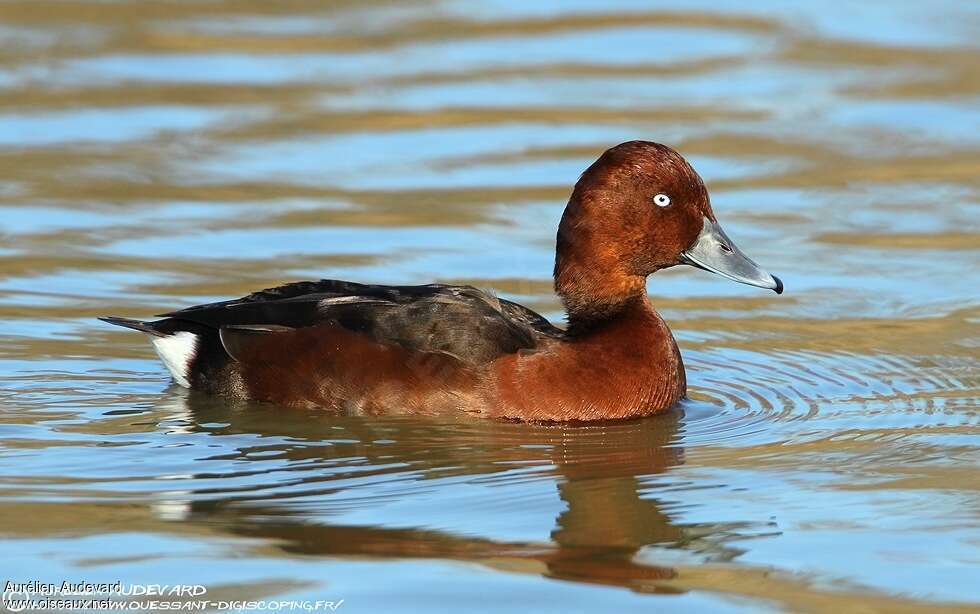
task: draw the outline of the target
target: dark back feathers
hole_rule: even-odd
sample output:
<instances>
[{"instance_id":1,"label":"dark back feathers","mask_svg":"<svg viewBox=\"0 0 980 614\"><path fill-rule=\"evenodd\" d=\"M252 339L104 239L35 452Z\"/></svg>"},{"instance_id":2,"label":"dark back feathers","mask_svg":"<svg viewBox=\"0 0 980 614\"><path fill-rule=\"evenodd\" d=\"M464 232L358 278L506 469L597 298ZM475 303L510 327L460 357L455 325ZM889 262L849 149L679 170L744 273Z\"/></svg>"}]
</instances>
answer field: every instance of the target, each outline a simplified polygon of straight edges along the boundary
<instances>
[{"instance_id":1,"label":"dark back feathers","mask_svg":"<svg viewBox=\"0 0 980 614\"><path fill-rule=\"evenodd\" d=\"M196 306L162 315L172 320L171 327L186 322L218 329L254 326L250 334L261 334L263 325L298 328L333 322L349 330L364 334L379 342L396 344L421 352L446 352L471 365L484 364L503 354L538 348L547 340L561 337L564 333L534 311L473 287L435 284L415 286L387 286L362 284L338 280L323 280L316 282L299 282L260 291L238 299Z\"/></svg>"}]
</instances>

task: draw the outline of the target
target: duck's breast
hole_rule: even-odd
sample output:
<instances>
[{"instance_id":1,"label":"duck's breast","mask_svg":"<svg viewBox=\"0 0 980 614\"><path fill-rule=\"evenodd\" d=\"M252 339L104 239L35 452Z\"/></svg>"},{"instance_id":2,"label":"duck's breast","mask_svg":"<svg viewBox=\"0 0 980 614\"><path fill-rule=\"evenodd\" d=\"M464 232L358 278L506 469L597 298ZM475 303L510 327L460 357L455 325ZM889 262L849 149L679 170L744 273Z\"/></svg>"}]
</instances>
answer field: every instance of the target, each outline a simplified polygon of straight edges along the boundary
<instances>
[{"instance_id":1,"label":"duck's breast","mask_svg":"<svg viewBox=\"0 0 980 614\"><path fill-rule=\"evenodd\" d=\"M666 323L653 310L572 340L552 343L542 351L504 356L493 364L492 382L497 403L489 410L493 415L528 420L594 420L632 418L661 412L674 405L686 392L686 379L683 364L677 345Z\"/></svg>"}]
</instances>

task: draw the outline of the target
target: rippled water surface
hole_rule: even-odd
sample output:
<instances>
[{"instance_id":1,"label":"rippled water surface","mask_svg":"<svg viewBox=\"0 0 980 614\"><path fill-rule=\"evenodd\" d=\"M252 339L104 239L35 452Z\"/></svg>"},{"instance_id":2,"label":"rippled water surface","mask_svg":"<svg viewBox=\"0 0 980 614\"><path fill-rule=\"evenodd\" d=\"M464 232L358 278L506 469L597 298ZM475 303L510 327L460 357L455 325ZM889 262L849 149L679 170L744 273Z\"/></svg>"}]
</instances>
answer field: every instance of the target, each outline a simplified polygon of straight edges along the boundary
<instances>
[{"instance_id":1,"label":"rippled water surface","mask_svg":"<svg viewBox=\"0 0 980 614\"><path fill-rule=\"evenodd\" d=\"M980 8L976 2L492 2L108 1L7 0L0 4L0 568L3 579L204 583L212 596L345 600L341 611L616 611L620 610L872 612L966 611L980 606L980 433L978 429L980 102ZM107 313L140 317L298 279L328 277L409 284L437 280L477 284L561 318L550 284L554 228L577 174L607 146L635 137L668 142L691 159L711 189L715 212L747 253L784 278L788 292L780 297L689 269L656 274L648 291L676 333L687 363L691 398L669 415L628 423L572 427L441 419L346 417L226 404L173 387L143 337L94 321Z\"/></svg>"}]
</instances>

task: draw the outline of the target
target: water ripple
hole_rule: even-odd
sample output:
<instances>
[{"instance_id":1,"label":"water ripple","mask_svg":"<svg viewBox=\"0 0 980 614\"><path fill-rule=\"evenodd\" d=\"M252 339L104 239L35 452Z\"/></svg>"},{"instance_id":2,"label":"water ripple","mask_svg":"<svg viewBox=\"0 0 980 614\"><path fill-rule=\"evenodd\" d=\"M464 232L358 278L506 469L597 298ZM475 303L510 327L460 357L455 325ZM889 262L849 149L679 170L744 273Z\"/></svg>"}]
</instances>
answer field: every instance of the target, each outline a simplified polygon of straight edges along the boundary
<instances>
[{"instance_id":1,"label":"water ripple","mask_svg":"<svg viewBox=\"0 0 980 614\"><path fill-rule=\"evenodd\" d=\"M846 352L819 352L804 350L774 350L767 352L723 349L715 351L695 351L687 353L690 399L684 406L684 445L748 445L766 441L791 441L825 435L839 428L838 421L845 420L856 430L881 426L897 415L907 414L931 425L956 424L970 419L956 412L956 400L964 404L977 401L975 384L960 378L975 373L976 361L971 359L931 358L914 358L895 355L875 356ZM908 425L908 418L896 426Z\"/></svg>"}]
</instances>

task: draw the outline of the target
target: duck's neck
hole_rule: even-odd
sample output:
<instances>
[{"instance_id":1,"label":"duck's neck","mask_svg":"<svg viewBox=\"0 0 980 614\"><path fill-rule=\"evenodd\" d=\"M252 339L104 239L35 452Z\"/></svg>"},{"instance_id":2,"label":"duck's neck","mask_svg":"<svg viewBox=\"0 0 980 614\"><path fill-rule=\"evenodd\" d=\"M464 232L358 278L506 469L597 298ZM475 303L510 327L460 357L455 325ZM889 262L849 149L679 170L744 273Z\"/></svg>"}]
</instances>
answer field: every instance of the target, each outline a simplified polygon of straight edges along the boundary
<instances>
[{"instance_id":1,"label":"duck's neck","mask_svg":"<svg viewBox=\"0 0 980 614\"><path fill-rule=\"evenodd\" d=\"M555 269L555 289L566 308L569 334L580 336L638 310L651 310L646 296L645 277L617 272L615 268L603 266L601 262L584 263L559 255Z\"/></svg>"}]
</instances>

